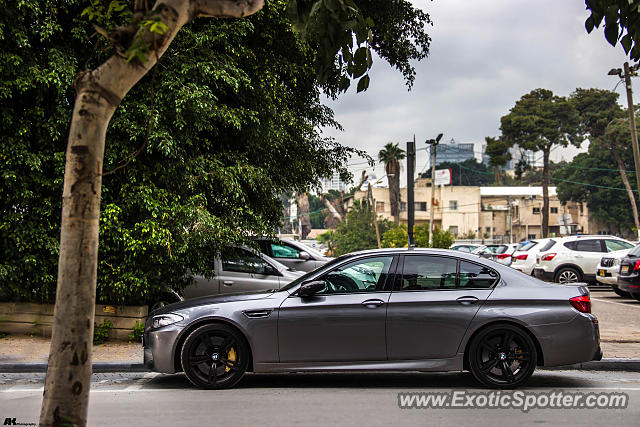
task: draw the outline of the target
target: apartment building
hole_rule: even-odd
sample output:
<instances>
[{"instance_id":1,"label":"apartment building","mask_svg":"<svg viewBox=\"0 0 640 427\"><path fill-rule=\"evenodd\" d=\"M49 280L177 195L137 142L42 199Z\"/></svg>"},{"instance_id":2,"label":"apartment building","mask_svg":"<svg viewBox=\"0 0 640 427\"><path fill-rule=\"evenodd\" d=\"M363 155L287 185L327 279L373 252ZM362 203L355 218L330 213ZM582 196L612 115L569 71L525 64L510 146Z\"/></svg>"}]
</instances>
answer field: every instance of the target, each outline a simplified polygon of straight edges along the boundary
<instances>
[{"instance_id":1,"label":"apartment building","mask_svg":"<svg viewBox=\"0 0 640 427\"><path fill-rule=\"evenodd\" d=\"M415 221L418 226L429 222L431 209L434 208L434 222L436 226L450 231L457 236L473 234L478 238L494 239L508 241L511 233L514 242L541 237L542 207L542 187L490 187L468 186L446 186L436 187L432 207L430 179L418 179L415 183L414 193L415 207ZM586 204L569 202L564 207L556 196L556 187L549 187L550 206L549 229L549 236L559 236L580 233L598 233L595 224L590 221ZM375 201L377 215L393 221L390 209L388 188L372 188L373 196ZM407 189L401 188L400 219L401 223L407 223ZM355 199L363 199L367 197L366 192L360 191L355 194Z\"/></svg>"}]
</instances>

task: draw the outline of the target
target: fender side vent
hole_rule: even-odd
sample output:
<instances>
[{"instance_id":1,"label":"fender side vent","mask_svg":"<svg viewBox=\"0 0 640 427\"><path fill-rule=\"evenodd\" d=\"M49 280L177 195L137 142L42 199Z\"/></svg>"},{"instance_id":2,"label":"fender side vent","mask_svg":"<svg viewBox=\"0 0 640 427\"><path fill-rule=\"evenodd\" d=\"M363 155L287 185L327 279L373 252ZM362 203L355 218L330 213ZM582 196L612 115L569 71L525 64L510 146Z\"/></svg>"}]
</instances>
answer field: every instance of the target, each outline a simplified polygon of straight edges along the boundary
<instances>
[{"instance_id":1,"label":"fender side vent","mask_svg":"<svg viewBox=\"0 0 640 427\"><path fill-rule=\"evenodd\" d=\"M269 317L272 311L271 309L266 309L268 310L256 310L244 311L243 314L247 317L252 319L263 318Z\"/></svg>"}]
</instances>

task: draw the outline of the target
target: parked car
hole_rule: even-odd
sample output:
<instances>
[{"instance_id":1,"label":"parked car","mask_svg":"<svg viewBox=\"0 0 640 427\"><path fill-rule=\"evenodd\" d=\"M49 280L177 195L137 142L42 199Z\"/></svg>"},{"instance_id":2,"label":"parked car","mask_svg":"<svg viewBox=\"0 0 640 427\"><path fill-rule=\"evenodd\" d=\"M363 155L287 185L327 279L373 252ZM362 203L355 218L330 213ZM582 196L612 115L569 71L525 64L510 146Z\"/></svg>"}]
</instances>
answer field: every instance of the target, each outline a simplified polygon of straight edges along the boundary
<instances>
[{"instance_id":1,"label":"parked car","mask_svg":"<svg viewBox=\"0 0 640 427\"><path fill-rule=\"evenodd\" d=\"M591 235L582 235L557 238L552 238L549 242L550 247L538 253L536 257L536 266L534 270L535 277L543 280L561 283L568 283L581 282L596 283L596 270L601 259L605 253L634 248L631 243L623 239L613 236Z\"/></svg>"},{"instance_id":2,"label":"parked car","mask_svg":"<svg viewBox=\"0 0 640 427\"><path fill-rule=\"evenodd\" d=\"M618 295L624 298L631 298L631 295L627 292L620 290L618 286L618 274L620 270L620 265L622 260L629 252L629 250L613 251L602 258L599 264L597 267L596 280L601 283L611 286L613 291Z\"/></svg>"},{"instance_id":3,"label":"parked car","mask_svg":"<svg viewBox=\"0 0 640 427\"><path fill-rule=\"evenodd\" d=\"M521 385L531 376L537 366L556 366L601 359L597 318L590 313L589 291L583 286L555 286L527 277L503 265L457 251L433 249L389 249L364 251L342 256L277 290L241 294L214 296L169 305L151 313L146 322L143 341L145 366L156 372L173 373L182 371L194 385L204 388L226 388L234 386L246 372L361 371L454 371L469 370L482 385L509 389Z\"/></svg>"},{"instance_id":4,"label":"parked car","mask_svg":"<svg viewBox=\"0 0 640 427\"><path fill-rule=\"evenodd\" d=\"M629 294L634 298L640 302L640 244L631 250L620 262L620 268L617 280L619 290L630 293Z\"/></svg>"},{"instance_id":5,"label":"parked car","mask_svg":"<svg viewBox=\"0 0 640 427\"><path fill-rule=\"evenodd\" d=\"M267 239L257 239L261 252L292 269L307 272L311 271L325 264L332 259L323 255L319 252L308 246L294 240L284 239L271 240Z\"/></svg>"},{"instance_id":6,"label":"parked car","mask_svg":"<svg viewBox=\"0 0 640 427\"><path fill-rule=\"evenodd\" d=\"M516 250L511 256L512 262L510 266L515 269L529 275L533 275L533 270L536 264L536 254L547 244L550 239L537 239L532 241L521 242L520 246Z\"/></svg>"},{"instance_id":7,"label":"parked car","mask_svg":"<svg viewBox=\"0 0 640 427\"><path fill-rule=\"evenodd\" d=\"M185 288L182 295L185 300L209 295L261 291L272 289L279 289L301 276L303 272L293 271L288 267L265 255L256 252L246 247L241 247L223 254L218 258L214 260L214 277L208 278L198 275L194 276L193 283Z\"/></svg>"},{"instance_id":8,"label":"parked car","mask_svg":"<svg viewBox=\"0 0 640 427\"><path fill-rule=\"evenodd\" d=\"M475 249L472 253L482 257L488 259L495 261L501 264L509 266L512 261L511 256L515 251L518 245L519 244L492 244L490 245L485 245L482 247Z\"/></svg>"},{"instance_id":9,"label":"parked car","mask_svg":"<svg viewBox=\"0 0 640 427\"><path fill-rule=\"evenodd\" d=\"M483 245L465 244L461 244L463 243L459 244L453 244L449 249L463 252L467 252L469 253Z\"/></svg>"}]
</instances>

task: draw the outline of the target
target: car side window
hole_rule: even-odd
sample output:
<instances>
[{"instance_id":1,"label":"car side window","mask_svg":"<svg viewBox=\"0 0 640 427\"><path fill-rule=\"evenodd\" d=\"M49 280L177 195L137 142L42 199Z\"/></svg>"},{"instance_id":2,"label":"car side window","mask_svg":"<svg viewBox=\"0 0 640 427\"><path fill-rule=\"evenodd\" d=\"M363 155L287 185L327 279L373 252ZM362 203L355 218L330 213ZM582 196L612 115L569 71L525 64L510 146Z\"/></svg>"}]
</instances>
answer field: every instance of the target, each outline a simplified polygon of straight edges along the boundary
<instances>
[{"instance_id":1,"label":"car side window","mask_svg":"<svg viewBox=\"0 0 640 427\"><path fill-rule=\"evenodd\" d=\"M396 284L396 290L402 291L442 289L455 289L456 285L457 264L457 260L453 258L424 255L412 255L404 257L404 265L401 278Z\"/></svg>"},{"instance_id":2,"label":"car side window","mask_svg":"<svg viewBox=\"0 0 640 427\"><path fill-rule=\"evenodd\" d=\"M597 239L592 239L590 240L580 240L576 242L575 250L583 252L603 252L602 247L601 240Z\"/></svg>"},{"instance_id":3,"label":"car side window","mask_svg":"<svg viewBox=\"0 0 640 427\"><path fill-rule=\"evenodd\" d=\"M261 257L243 250L241 251L235 251L234 253L225 255L222 256L222 270L230 272L238 272L243 273L264 275L269 273L270 269Z\"/></svg>"},{"instance_id":4,"label":"car side window","mask_svg":"<svg viewBox=\"0 0 640 427\"><path fill-rule=\"evenodd\" d=\"M383 290L393 258L393 256L382 256L357 260L343 265L327 273L318 279L325 281L325 288L315 295L373 292Z\"/></svg>"},{"instance_id":5,"label":"car side window","mask_svg":"<svg viewBox=\"0 0 640 427\"><path fill-rule=\"evenodd\" d=\"M494 285L498 278L497 273L487 267L477 264L465 261L461 261L460 263L459 284L460 288L490 288Z\"/></svg>"},{"instance_id":6,"label":"car side window","mask_svg":"<svg viewBox=\"0 0 640 427\"><path fill-rule=\"evenodd\" d=\"M608 239L605 240L605 245L607 249L608 252L611 252L621 250L625 250L633 248L633 245L629 243L623 241Z\"/></svg>"},{"instance_id":7,"label":"car side window","mask_svg":"<svg viewBox=\"0 0 640 427\"><path fill-rule=\"evenodd\" d=\"M283 243L270 243L272 256L274 258L290 258L295 259L299 258L299 250L291 246L287 245Z\"/></svg>"}]
</instances>

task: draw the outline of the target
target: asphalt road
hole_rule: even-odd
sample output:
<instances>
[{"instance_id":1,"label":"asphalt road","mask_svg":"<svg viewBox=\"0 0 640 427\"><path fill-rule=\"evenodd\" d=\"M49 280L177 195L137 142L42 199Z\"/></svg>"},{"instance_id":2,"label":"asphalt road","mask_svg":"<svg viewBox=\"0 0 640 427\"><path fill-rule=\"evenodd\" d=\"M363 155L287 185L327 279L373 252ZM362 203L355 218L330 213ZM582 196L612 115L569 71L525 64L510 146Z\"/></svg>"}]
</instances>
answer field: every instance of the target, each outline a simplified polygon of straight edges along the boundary
<instances>
[{"instance_id":1,"label":"asphalt road","mask_svg":"<svg viewBox=\"0 0 640 427\"><path fill-rule=\"evenodd\" d=\"M640 422L640 372L564 371L537 371L525 388L519 389L530 394L552 391L565 393L612 392L626 393L630 397L625 409L531 409L525 413L522 409L481 409L469 408L399 409L398 392L460 392L481 390L468 373L329 374L248 375L234 390L206 391L193 388L183 375L173 375L121 373L94 375L91 394L89 424L93 426L175 426L190 425L259 426L304 425L333 426L446 425L494 426L499 425L593 425L638 426ZM42 394L43 374L0 374L0 422L6 418L16 418L16 423L37 423Z\"/></svg>"}]
</instances>

